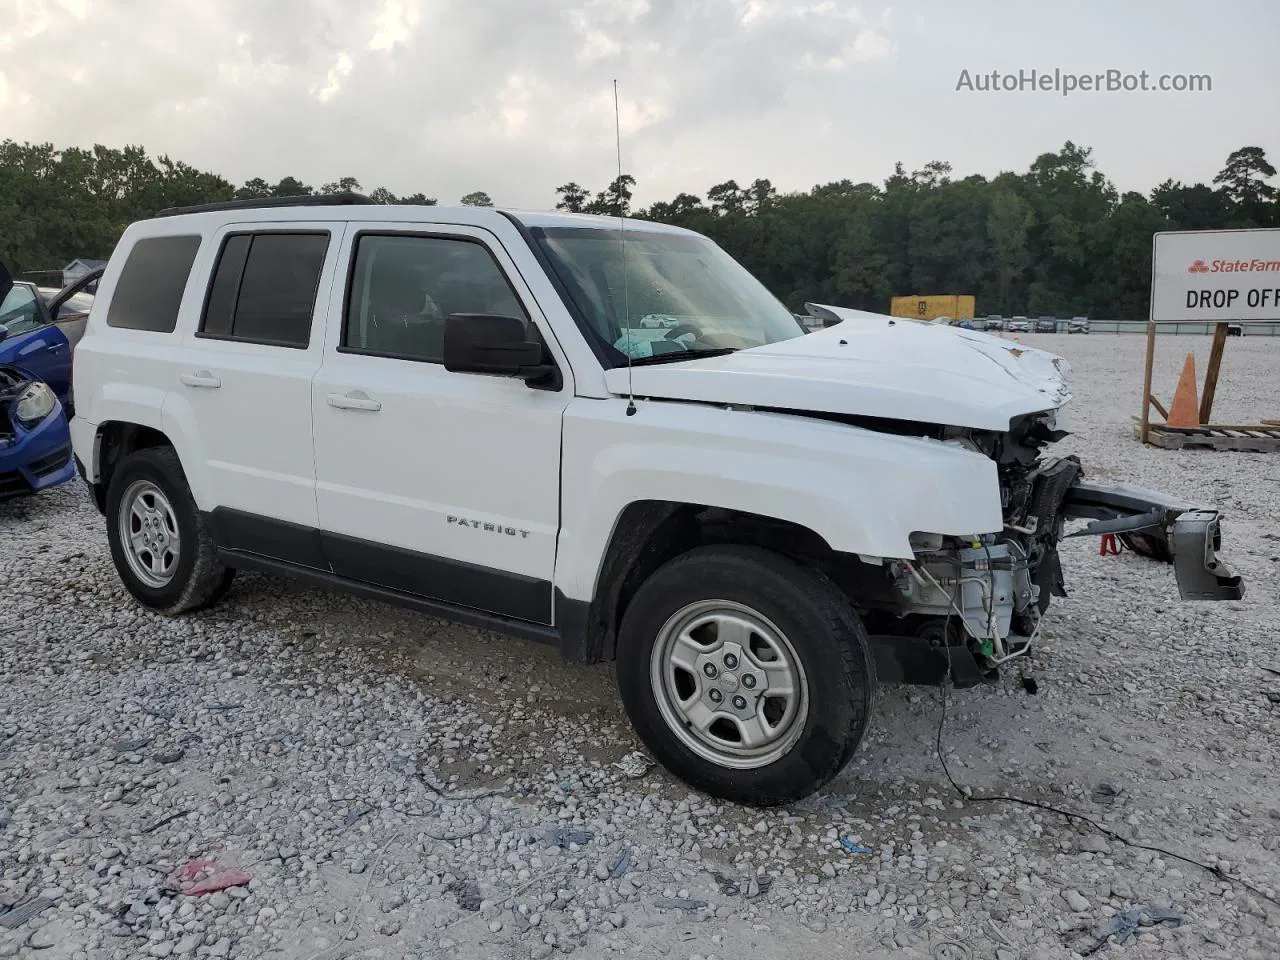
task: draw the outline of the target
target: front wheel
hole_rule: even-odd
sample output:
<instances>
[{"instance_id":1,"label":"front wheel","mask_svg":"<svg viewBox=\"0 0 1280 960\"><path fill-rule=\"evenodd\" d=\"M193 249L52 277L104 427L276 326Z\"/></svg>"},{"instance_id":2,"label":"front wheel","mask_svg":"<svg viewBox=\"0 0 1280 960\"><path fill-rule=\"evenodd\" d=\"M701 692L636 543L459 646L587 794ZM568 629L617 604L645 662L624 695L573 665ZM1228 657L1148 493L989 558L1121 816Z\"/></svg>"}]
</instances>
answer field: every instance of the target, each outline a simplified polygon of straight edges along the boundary
<instances>
[{"instance_id":1,"label":"front wheel","mask_svg":"<svg viewBox=\"0 0 1280 960\"><path fill-rule=\"evenodd\" d=\"M876 682L874 660L865 630L843 594L824 575L755 546L700 547L668 563L646 581L629 604L619 633L617 674L621 697L636 731L658 761L683 781L718 798L762 806L795 802L823 786L845 766L865 734L871 716Z\"/></svg>"}]
</instances>

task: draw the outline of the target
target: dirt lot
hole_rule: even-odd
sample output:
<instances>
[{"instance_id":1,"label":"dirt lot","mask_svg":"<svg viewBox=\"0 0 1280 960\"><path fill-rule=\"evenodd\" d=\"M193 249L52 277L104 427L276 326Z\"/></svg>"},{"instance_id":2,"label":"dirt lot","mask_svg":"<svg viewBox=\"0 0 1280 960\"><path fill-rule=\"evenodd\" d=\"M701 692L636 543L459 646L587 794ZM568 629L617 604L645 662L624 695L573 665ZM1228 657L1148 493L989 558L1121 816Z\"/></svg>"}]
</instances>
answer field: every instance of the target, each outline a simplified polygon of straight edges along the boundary
<instances>
[{"instance_id":1,"label":"dirt lot","mask_svg":"<svg viewBox=\"0 0 1280 960\"><path fill-rule=\"evenodd\" d=\"M170 621L140 611L121 589L107 555L103 525L79 483L0 509L0 575L8 586L0 614L0 909L42 895L53 905L12 932L0 927L0 954L54 958L219 957L325 958L742 957L1062 958L1098 951L1131 957L1273 958L1280 954L1280 911L1249 890L1175 858L1126 845L1042 809L959 799L934 755L941 703L936 690L883 687L871 735L850 767L822 794L794 808L763 813L694 796L658 769L634 780L612 765L635 747L614 695L611 667L568 667L551 650L248 574L219 609ZM1224 552L1250 584L1242 603L1180 604L1170 570L1133 556L1099 557L1096 540L1069 540L1063 554L1071 597L1053 607L1041 647L996 686L951 693L943 744L953 776L976 794L1014 794L1083 812L1122 836L1205 862L1275 895L1280 883L1280 455L1171 452L1139 448L1130 433L1140 391L1141 337L1022 335L1072 360L1076 434L1058 446L1080 454L1095 475L1125 479L1220 506L1226 513ZM1216 411L1223 421L1280 417L1280 337L1230 341ZM173 867L206 856L249 873L250 884L207 896L171 896L163 887ZM1183 337L1161 343L1155 390L1167 402L1188 349L1204 364L1209 338Z\"/></svg>"}]
</instances>

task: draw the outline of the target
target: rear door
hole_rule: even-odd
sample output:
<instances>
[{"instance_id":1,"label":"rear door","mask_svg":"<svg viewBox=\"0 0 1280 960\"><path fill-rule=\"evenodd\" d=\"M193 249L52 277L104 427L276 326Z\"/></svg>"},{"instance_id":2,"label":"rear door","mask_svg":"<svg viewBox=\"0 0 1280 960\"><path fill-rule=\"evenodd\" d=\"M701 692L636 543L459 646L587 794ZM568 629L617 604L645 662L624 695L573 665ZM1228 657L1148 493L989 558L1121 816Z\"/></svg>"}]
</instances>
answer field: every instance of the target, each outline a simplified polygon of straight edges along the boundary
<instances>
[{"instance_id":1,"label":"rear door","mask_svg":"<svg viewBox=\"0 0 1280 960\"><path fill-rule=\"evenodd\" d=\"M310 384L319 366L324 337L323 305L327 303L344 226L339 223L308 222L296 225L259 223L227 226L212 238L218 249L199 322L185 336L176 361L166 415L189 420L207 470L213 534L222 546L312 566L323 566L318 549Z\"/></svg>"}]
</instances>

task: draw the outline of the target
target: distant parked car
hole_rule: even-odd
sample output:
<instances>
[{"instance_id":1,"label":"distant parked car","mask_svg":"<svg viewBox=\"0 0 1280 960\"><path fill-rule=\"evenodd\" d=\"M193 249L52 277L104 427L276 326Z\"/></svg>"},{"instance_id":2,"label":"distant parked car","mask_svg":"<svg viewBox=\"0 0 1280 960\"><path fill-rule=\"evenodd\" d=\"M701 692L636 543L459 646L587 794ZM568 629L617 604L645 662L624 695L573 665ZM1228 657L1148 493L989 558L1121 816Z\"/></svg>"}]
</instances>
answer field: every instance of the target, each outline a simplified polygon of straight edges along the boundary
<instances>
[{"instance_id":1,"label":"distant parked car","mask_svg":"<svg viewBox=\"0 0 1280 960\"><path fill-rule=\"evenodd\" d=\"M955 326L963 329L974 330L978 329L974 321L968 318L962 318L954 323Z\"/></svg>"},{"instance_id":2,"label":"distant parked car","mask_svg":"<svg viewBox=\"0 0 1280 960\"><path fill-rule=\"evenodd\" d=\"M985 318L984 329L988 331L1000 331L1005 329L1005 322L1000 315L990 315Z\"/></svg>"},{"instance_id":3,"label":"distant parked car","mask_svg":"<svg viewBox=\"0 0 1280 960\"><path fill-rule=\"evenodd\" d=\"M1057 320L1051 317L1042 317L1036 320L1034 329L1036 333L1055 333L1057 330Z\"/></svg>"},{"instance_id":4,"label":"distant parked car","mask_svg":"<svg viewBox=\"0 0 1280 960\"><path fill-rule=\"evenodd\" d=\"M1089 321L1088 317L1078 316L1071 319L1068 324L1068 328L1067 332L1070 334L1087 334L1090 332Z\"/></svg>"},{"instance_id":5,"label":"distant parked car","mask_svg":"<svg viewBox=\"0 0 1280 960\"><path fill-rule=\"evenodd\" d=\"M1227 330L1227 336L1243 336L1244 332L1243 325L1239 324L1229 324Z\"/></svg>"},{"instance_id":6,"label":"distant parked car","mask_svg":"<svg viewBox=\"0 0 1280 960\"><path fill-rule=\"evenodd\" d=\"M1031 328L1029 320L1024 316L1014 316L1007 325L1008 332L1024 333L1029 332Z\"/></svg>"}]
</instances>

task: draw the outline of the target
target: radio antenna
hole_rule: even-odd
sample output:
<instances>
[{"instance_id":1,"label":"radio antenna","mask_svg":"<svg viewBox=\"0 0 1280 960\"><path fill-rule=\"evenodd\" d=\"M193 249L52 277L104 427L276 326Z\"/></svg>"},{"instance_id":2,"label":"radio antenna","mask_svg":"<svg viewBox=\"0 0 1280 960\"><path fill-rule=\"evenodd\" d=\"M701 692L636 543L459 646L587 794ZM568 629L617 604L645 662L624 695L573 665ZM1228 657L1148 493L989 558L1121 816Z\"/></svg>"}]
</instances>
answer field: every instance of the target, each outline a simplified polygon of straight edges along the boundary
<instances>
[{"instance_id":1,"label":"radio antenna","mask_svg":"<svg viewBox=\"0 0 1280 960\"><path fill-rule=\"evenodd\" d=\"M636 412L634 397L632 370L632 331L629 307L629 289L627 255L625 232L625 219L622 206L622 163L619 102L618 97L618 85L616 77L613 82L613 88L615 107L615 122L617 173L615 184L615 207L619 223L619 228L623 285L623 321L628 324L626 328L626 346L628 381L628 405L626 409L626 416L634 416Z\"/></svg>"}]
</instances>

